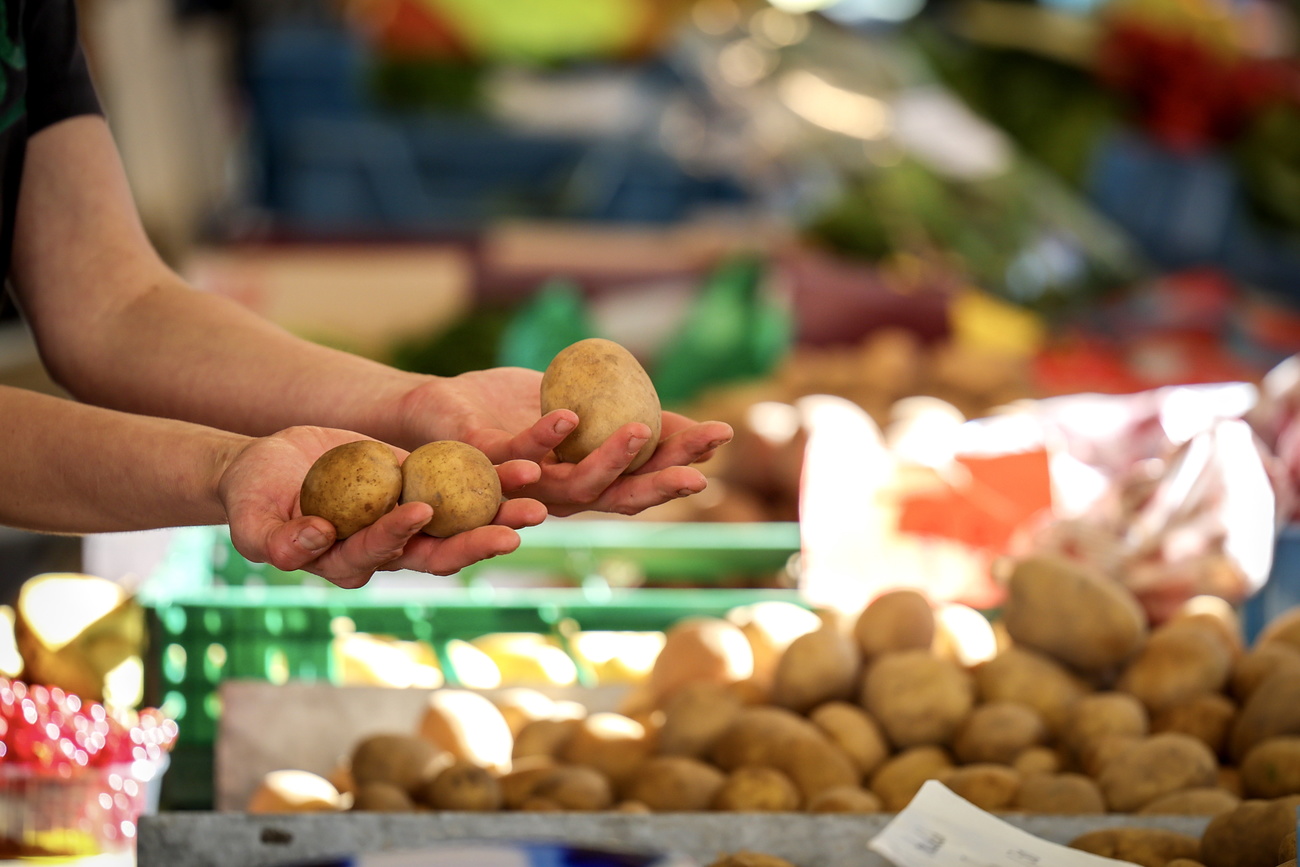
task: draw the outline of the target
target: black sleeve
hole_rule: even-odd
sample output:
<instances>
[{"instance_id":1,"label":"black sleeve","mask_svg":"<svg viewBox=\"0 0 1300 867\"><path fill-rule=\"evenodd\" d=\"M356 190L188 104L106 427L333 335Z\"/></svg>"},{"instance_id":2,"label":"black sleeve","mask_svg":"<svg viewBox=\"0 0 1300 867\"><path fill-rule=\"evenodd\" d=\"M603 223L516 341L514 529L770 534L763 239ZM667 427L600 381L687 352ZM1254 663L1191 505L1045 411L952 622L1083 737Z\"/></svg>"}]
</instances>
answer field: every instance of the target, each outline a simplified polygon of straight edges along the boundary
<instances>
[{"instance_id":1,"label":"black sleeve","mask_svg":"<svg viewBox=\"0 0 1300 867\"><path fill-rule=\"evenodd\" d=\"M45 127L64 119L83 114L100 114L101 109L79 40L76 10L73 0L28 0L24 5L23 21L28 84L26 98L28 134L34 134Z\"/></svg>"}]
</instances>

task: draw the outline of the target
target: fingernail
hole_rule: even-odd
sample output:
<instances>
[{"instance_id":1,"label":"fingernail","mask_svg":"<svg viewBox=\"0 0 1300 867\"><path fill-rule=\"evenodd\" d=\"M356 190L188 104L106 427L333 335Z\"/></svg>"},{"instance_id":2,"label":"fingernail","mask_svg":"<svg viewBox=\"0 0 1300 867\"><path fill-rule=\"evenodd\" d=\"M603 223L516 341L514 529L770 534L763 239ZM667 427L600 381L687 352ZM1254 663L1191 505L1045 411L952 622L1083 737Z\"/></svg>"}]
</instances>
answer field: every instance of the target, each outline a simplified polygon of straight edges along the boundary
<instances>
[{"instance_id":1,"label":"fingernail","mask_svg":"<svg viewBox=\"0 0 1300 867\"><path fill-rule=\"evenodd\" d=\"M629 439L628 452L630 456L635 456L648 441L649 437L641 437L635 436Z\"/></svg>"},{"instance_id":2,"label":"fingernail","mask_svg":"<svg viewBox=\"0 0 1300 867\"><path fill-rule=\"evenodd\" d=\"M684 497L692 495L697 492L693 490L688 488L680 488L677 493L679 497Z\"/></svg>"},{"instance_id":3,"label":"fingernail","mask_svg":"<svg viewBox=\"0 0 1300 867\"><path fill-rule=\"evenodd\" d=\"M553 431L558 435L566 435L572 431L577 425L569 418L560 418L553 424Z\"/></svg>"},{"instance_id":4,"label":"fingernail","mask_svg":"<svg viewBox=\"0 0 1300 867\"><path fill-rule=\"evenodd\" d=\"M718 448L730 441L729 439L722 439L716 440L708 444L707 450L713 450Z\"/></svg>"},{"instance_id":5,"label":"fingernail","mask_svg":"<svg viewBox=\"0 0 1300 867\"><path fill-rule=\"evenodd\" d=\"M327 536L318 529L309 525L299 533L298 542L302 548L310 552L315 553L325 549L329 544Z\"/></svg>"}]
</instances>

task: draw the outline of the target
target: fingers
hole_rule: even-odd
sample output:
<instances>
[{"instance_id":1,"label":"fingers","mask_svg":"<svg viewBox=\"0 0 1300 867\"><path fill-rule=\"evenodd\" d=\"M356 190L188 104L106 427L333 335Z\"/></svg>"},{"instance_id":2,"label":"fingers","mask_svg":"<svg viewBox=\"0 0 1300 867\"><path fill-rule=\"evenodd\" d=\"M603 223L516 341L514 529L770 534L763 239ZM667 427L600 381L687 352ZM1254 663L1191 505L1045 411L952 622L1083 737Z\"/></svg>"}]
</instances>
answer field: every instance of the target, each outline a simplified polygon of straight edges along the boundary
<instances>
[{"instance_id":1,"label":"fingers","mask_svg":"<svg viewBox=\"0 0 1300 867\"><path fill-rule=\"evenodd\" d=\"M232 521L232 540L239 551L254 562L267 562L282 571L293 571L304 568L328 549L335 541L336 532L332 524L323 518L310 516L304 516L283 523L276 519L264 526L260 551L246 543L247 531Z\"/></svg>"},{"instance_id":2,"label":"fingers","mask_svg":"<svg viewBox=\"0 0 1300 867\"><path fill-rule=\"evenodd\" d=\"M320 556L308 569L343 588L353 589L365 585L374 573L401 557L408 543L432 517L433 509L425 503L414 502L402 505L381 517L378 521L340 542Z\"/></svg>"},{"instance_id":3,"label":"fingers","mask_svg":"<svg viewBox=\"0 0 1300 867\"><path fill-rule=\"evenodd\" d=\"M476 431L466 438L468 442L481 450L495 463L502 463L511 460L525 460L539 462L576 428L578 421L577 415L569 409L558 409L542 417L529 428L512 437L507 431L489 429Z\"/></svg>"},{"instance_id":4,"label":"fingers","mask_svg":"<svg viewBox=\"0 0 1300 867\"><path fill-rule=\"evenodd\" d=\"M500 479L503 493L509 494L540 480L542 476L542 469L538 464L530 460L512 460L501 464L496 467Z\"/></svg>"},{"instance_id":5,"label":"fingers","mask_svg":"<svg viewBox=\"0 0 1300 867\"><path fill-rule=\"evenodd\" d=\"M502 504L492 524L518 529L539 525L547 518L547 508L543 503L535 499L520 498L508 500Z\"/></svg>"},{"instance_id":6,"label":"fingers","mask_svg":"<svg viewBox=\"0 0 1300 867\"><path fill-rule=\"evenodd\" d=\"M512 552L519 546L520 538L517 532L510 527L494 524L463 532L444 539L421 536L412 539L405 553L391 564L391 568L412 569L439 575L452 574L481 561Z\"/></svg>"},{"instance_id":7,"label":"fingers","mask_svg":"<svg viewBox=\"0 0 1300 867\"><path fill-rule=\"evenodd\" d=\"M604 511L630 515L674 499L698 493L707 487L707 480L702 473L691 467L679 467L665 469L655 473L626 476L613 483L596 499L588 503L551 506L551 513L558 516L565 516L586 510Z\"/></svg>"},{"instance_id":8,"label":"fingers","mask_svg":"<svg viewBox=\"0 0 1300 867\"><path fill-rule=\"evenodd\" d=\"M635 472L639 474L650 473L674 466L684 466L705 461L720 447L730 441L734 435L732 428L723 422L708 422L696 424L684 419L688 426L680 427L662 439L649 461ZM670 414L665 413L665 426Z\"/></svg>"}]
</instances>

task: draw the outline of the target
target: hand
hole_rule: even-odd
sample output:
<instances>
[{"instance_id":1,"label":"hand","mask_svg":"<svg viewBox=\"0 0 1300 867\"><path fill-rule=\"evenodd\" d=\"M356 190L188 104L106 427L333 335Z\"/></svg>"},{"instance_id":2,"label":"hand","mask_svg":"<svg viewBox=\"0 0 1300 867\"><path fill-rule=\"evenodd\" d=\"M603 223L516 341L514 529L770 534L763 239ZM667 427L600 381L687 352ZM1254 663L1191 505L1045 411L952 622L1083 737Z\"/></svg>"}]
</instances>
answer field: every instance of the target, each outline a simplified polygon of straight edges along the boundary
<instances>
[{"instance_id":1,"label":"hand","mask_svg":"<svg viewBox=\"0 0 1300 867\"><path fill-rule=\"evenodd\" d=\"M226 511L235 548L252 562L267 562L284 571L304 569L347 589L365 585L375 571L405 569L448 575L474 563L515 550L520 541L516 529L540 523L546 516L545 506L533 499L510 499L503 503L493 524L441 540L418 533L434 512L425 502L400 505L372 525L339 542L333 526L323 518L300 515L298 498L302 481L315 459L333 446L366 438L353 432L315 427L295 427L255 440L238 452L220 478L219 494ZM539 467L526 461L507 461L497 467L504 491L513 492L540 479ZM403 460L407 452L393 449Z\"/></svg>"},{"instance_id":2,"label":"hand","mask_svg":"<svg viewBox=\"0 0 1300 867\"><path fill-rule=\"evenodd\" d=\"M650 460L631 475L622 475L651 432L644 424L634 423L623 426L593 453L577 465L559 462L552 451L579 422L574 412L558 409L542 417L540 406L541 372L520 368L496 368L427 381L406 396L407 429L426 430L437 424L440 434L434 438L460 439L484 451L494 463L520 459L541 465L541 480L527 486L524 493L545 503L551 515L564 516L586 510L634 514L652 506L702 491L708 484L703 474L689 465L705 461L734 435L730 426L721 422L697 423L677 413L663 412L661 440Z\"/></svg>"}]
</instances>

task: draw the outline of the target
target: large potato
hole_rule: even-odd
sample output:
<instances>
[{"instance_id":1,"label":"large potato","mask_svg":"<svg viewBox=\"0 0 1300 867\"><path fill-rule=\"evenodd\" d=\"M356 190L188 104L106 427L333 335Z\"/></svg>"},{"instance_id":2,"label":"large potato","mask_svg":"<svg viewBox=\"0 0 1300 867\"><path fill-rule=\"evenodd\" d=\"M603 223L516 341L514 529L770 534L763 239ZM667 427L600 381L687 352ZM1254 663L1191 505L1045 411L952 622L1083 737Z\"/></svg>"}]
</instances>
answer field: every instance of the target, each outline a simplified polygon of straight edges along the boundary
<instances>
[{"instance_id":1,"label":"large potato","mask_svg":"<svg viewBox=\"0 0 1300 867\"><path fill-rule=\"evenodd\" d=\"M999 701L982 705L976 708L957 731L952 744L953 753L962 764L981 763L993 763L1009 765L1029 747L1046 744L1049 734L1040 715L1029 706L1012 702Z\"/></svg>"},{"instance_id":2,"label":"large potato","mask_svg":"<svg viewBox=\"0 0 1300 867\"><path fill-rule=\"evenodd\" d=\"M975 697L974 684L968 674L954 663L934 657L924 650L892 652L881 657L867 670L862 689L862 703L880 724L892 743L898 748L947 743L973 709Z\"/></svg>"},{"instance_id":3,"label":"large potato","mask_svg":"<svg viewBox=\"0 0 1300 867\"><path fill-rule=\"evenodd\" d=\"M402 489L402 470L397 457L389 446L372 440L361 440L334 447L317 458L304 478L300 492L301 514L322 517L334 525L338 539L344 539L372 524L396 506Z\"/></svg>"},{"instance_id":4,"label":"large potato","mask_svg":"<svg viewBox=\"0 0 1300 867\"><path fill-rule=\"evenodd\" d=\"M1190 625L1205 628L1221 640L1232 657L1236 660L1244 651L1245 640L1240 616L1232 604L1220 597L1203 595L1191 598L1177 609L1168 621L1168 625Z\"/></svg>"},{"instance_id":5,"label":"large potato","mask_svg":"<svg viewBox=\"0 0 1300 867\"><path fill-rule=\"evenodd\" d=\"M429 443L418 448L408 456L402 465L401 503L418 502L428 503L433 509L433 518L421 529L426 535L443 538L489 524L494 520L502 501L502 491L499 476L491 462L481 451L464 443L449 440Z\"/></svg>"},{"instance_id":6,"label":"large potato","mask_svg":"<svg viewBox=\"0 0 1300 867\"><path fill-rule=\"evenodd\" d=\"M1226 790L1218 787L1208 787L1182 790L1155 799L1137 811L1141 815L1196 815L1213 816L1232 811L1241 803L1241 798Z\"/></svg>"},{"instance_id":7,"label":"large potato","mask_svg":"<svg viewBox=\"0 0 1300 867\"><path fill-rule=\"evenodd\" d=\"M1120 678L1116 687L1135 696L1154 714L1199 694L1220 692L1227 683L1232 667L1232 657L1222 642L1211 633L1201 628L1175 626L1163 628L1154 633Z\"/></svg>"},{"instance_id":8,"label":"large potato","mask_svg":"<svg viewBox=\"0 0 1300 867\"><path fill-rule=\"evenodd\" d=\"M534 791L538 785L560 766L553 757L541 755L535 755L513 761L511 771L498 779L503 806L508 809L518 809L534 795Z\"/></svg>"},{"instance_id":9,"label":"large potato","mask_svg":"<svg viewBox=\"0 0 1300 867\"><path fill-rule=\"evenodd\" d=\"M884 763L871 778L869 787L881 800L885 810L889 812L896 812L905 808L926 781L937 778L944 772L953 767L951 758L945 750L936 746L919 746L902 751Z\"/></svg>"},{"instance_id":10,"label":"large potato","mask_svg":"<svg viewBox=\"0 0 1300 867\"><path fill-rule=\"evenodd\" d=\"M419 733L422 738L457 758L488 768L503 771L509 770L513 747L513 739L509 726L501 712L492 702L479 693L461 689L441 689L431 693L419 726Z\"/></svg>"},{"instance_id":11,"label":"large potato","mask_svg":"<svg viewBox=\"0 0 1300 867\"><path fill-rule=\"evenodd\" d=\"M1230 755L1239 762L1258 743L1269 738L1284 735L1300 734L1300 674L1278 672L1263 681L1245 703L1235 721L1230 741Z\"/></svg>"},{"instance_id":12,"label":"large potato","mask_svg":"<svg viewBox=\"0 0 1300 867\"><path fill-rule=\"evenodd\" d=\"M789 812L797 810L802 802L799 790L786 774L774 768L759 766L744 766L732 771L717 794L712 807L717 810L743 812Z\"/></svg>"},{"instance_id":13,"label":"large potato","mask_svg":"<svg viewBox=\"0 0 1300 867\"><path fill-rule=\"evenodd\" d=\"M246 806L246 812L253 814L270 814L316 812L332 812L341 810L343 805L340 793L330 781L310 772L298 770L278 770L266 774Z\"/></svg>"},{"instance_id":14,"label":"large potato","mask_svg":"<svg viewBox=\"0 0 1300 867\"><path fill-rule=\"evenodd\" d=\"M1119 758L1129 749L1144 741L1142 736L1117 734L1104 736L1090 742L1080 752L1076 758L1076 764L1083 772L1095 778L1099 778L1107 766Z\"/></svg>"},{"instance_id":15,"label":"large potato","mask_svg":"<svg viewBox=\"0 0 1300 867\"><path fill-rule=\"evenodd\" d=\"M1264 740L1255 745L1245 756L1239 767L1247 797L1268 799L1300 794L1300 736L1284 736Z\"/></svg>"},{"instance_id":16,"label":"large potato","mask_svg":"<svg viewBox=\"0 0 1300 867\"><path fill-rule=\"evenodd\" d=\"M1018 702L1036 709L1052 733L1060 731L1066 722L1076 701L1090 691L1087 685L1049 657L1021 647L1011 647L993 659L974 668L974 676L983 702L1004 701Z\"/></svg>"},{"instance_id":17,"label":"large potato","mask_svg":"<svg viewBox=\"0 0 1300 867\"><path fill-rule=\"evenodd\" d=\"M355 784L360 787L373 782L390 784L412 795L434 771L442 770L441 756L443 751L424 739L402 734L376 734L363 739L355 745L351 758L350 766Z\"/></svg>"},{"instance_id":18,"label":"large potato","mask_svg":"<svg viewBox=\"0 0 1300 867\"><path fill-rule=\"evenodd\" d=\"M677 756L661 756L647 761L637 769L635 776L626 787L625 797L644 804L655 812L678 811L704 811L711 806L724 784L726 776L716 768L694 759Z\"/></svg>"},{"instance_id":19,"label":"large potato","mask_svg":"<svg viewBox=\"0 0 1300 867\"><path fill-rule=\"evenodd\" d=\"M732 771L745 766L758 766L779 767L796 741L822 737L817 728L805 719L790 711L777 707L757 706L742 709L713 744L708 753L710 760L725 771Z\"/></svg>"},{"instance_id":20,"label":"large potato","mask_svg":"<svg viewBox=\"0 0 1300 867\"><path fill-rule=\"evenodd\" d=\"M609 779L593 768L578 766L558 767L534 786L531 798L525 804L534 803L533 809L552 809L551 805L558 809L585 812L607 810L614 802L614 795Z\"/></svg>"},{"instance_id":21,"label":"large potato","mask_svg":"<svg viewBox=\"0 0 1300 867\"><path fill-rule=\"evenodd\" d=\"M627 467L627 472L635 471L648 461L657 446L661 434L662 412L658 396L650 377L632 354L615 342L599 338L589 338L568 346L553 358L543 375L540 397L542 415L558 409L569 409L578 415L579 425L555 449L556 456L563 462L579 463L625 425L639 421L649 427L651 436Z\"/></svg>"},{"instance_id":22,"label":"large potato","mask_svg":"<svg viewBox=\"0 0 1300 867\"><path fill-rule=\"evenodd\" d=\"M853 642L832 625L828 624L819 629L796 638L781 657L775 671L771 691L771 703L803 713L824 702L848 698L853 694L859 671L859 653Z\"/></svg>"},{"instance_id":23,"label":"large potato","mask_svg":"<svg viewBox=\"0 0 1300 867\"><path fill-rule=\"evenodd\" d=\"M934 640L936 629L935 615L929 599L918 591L904 588L884 592L875 598L863 609L854 626L854 635L863 653L869 658L892 652L906 650L929 650Z\"/></svg>"},{"instance_id":24,"label":"large potato","mask_svg":"<svg viewBox=\"0 0 1300 867\"><path fill-rule=\"evenodd\" d=\"M938 776L938 780L959 796L985 811L1004 810L1013 804L1021 784L1021 777L1016 771L1003 765L984 763L976 763L946 770Z\"/></svg>"},{"instance_id":25,"label":"large potato","mask_svg":"<svg viewBox=\"0 0 1300 867\"><path fill-rule=\"evenodd\" d=\"M739 627L721 618L693 617L680 621L667 630L664 643L650 672L648 686L653 698L663 706L676 692L691 683L731 684L749 679L753 674L754 657L749 642Z\"/></svg>"},{"instance_id":26,"label":"large potato","mask_svg":"<svg viewBox=\"0 0 1300 867\"><path fill-rule=\"evenodd\" d=\"M795 740L786 753L778 757L773 765L788 775L799 789L806 801L810 801L825 790L842 786L857 785L861 777L858 768L844 751L818 733L814 736Z\"/></svg>"},{"instance_id":27,"label":"large potato","mask_svg":"<svg viewBox=\"0 0 1300 867\"><path fill-rule=\"evenodd\" d=\"M809 719L836 745L848 755L863 776L871 774L890 754L889 744L876 721L865 710L846 702L833 701L819 706L809 714Z\"/></svg>"},{"instance_id":28,"label":"large potato","mask_svg":"<svg viewBox=\"0 0 1300 867\"><path fill-rule=\"evenodd\" d=\"M1178 858L1195 859L1200 855L1200 841L1194 836L1163 829L1153 828L1120 827L1096 830L1083 834L1070 842L1070 847L1104 857L1130 862L1145 867L1165 867L1171 861Z\"/></svg>"},{"instance_id":29,"label":"large potato","mask_svg":"<svg viewBox=\"0 0 1300 867\"><path fill-rule=\"evenodd\" d=\"M623 715L610 712L602 712L591 715L580 721L561 752L561 757L566 763L590 767L600 772L617 786L626 781L651 754L654 746L651 736L641 723Z\"/></svg>"},{"instance_id":30,"label":"large potato","mask_svg":"<svg viewBox=\"0 0 1300 867\"><path fill-rule=\"evenodd\" d=\"M658 750L661 754L698 757L706 753L713 743L730 724L742 708L741 700L724 686L702 682L685 685L668 701L664 709L664 720L658 736Z\"/></svg>"},{"instance_id":31,"label":"large potato","mask_svg":"<svg viewBox=\"0 0 1300 867\"><path fill-rule=\"evenodd\" d=\"M1003 620L1011 636L1018 644L1038 650L1082 672L1102 672L1122 663L1139 650L1146 636L1146 617L1136 598L1126 587L1085 565L1060 558L1037 557L1019 561L1010 576Z\"/></svg>"},{"instance_id":32,"label":"large potato","mask_svg":"<svg viewBox=\"0 0 1300 867\"><path fill-rule=\"evenodd\" d=\"M1085 815L1106 813L1106 807L1103 795L1094 780L1081 774L1069 773L1040 773L1024 777L1011 807L1025 812L1064 815Z\"/></svg>"},{"instance_id":33,"label":"large potato","mask_svg":"<svg viewBox=\"0 0 1300 867\"><path fill-rule=\"evenodd\" d=\"M1201 741L1182 734L1168 733L1152 736L1125 750L1120 757L1103 768L1098 781L1110 809L1119 812L1132 812L1160 797L1180 790L1213 786L1216 782L1218 765L1216 757Z\"/></svg>"},{"instance_id":34,"label":"large potato","mask_svg":"<svg viewBox=\"0 0 1300 867\"><path fill-rule=\"evenodd\" d=\"M1192 697L1168 707L1154 717L1151 728L1152 733L1177 732L1189 735L1202 741L1217 755L1225 755L1230 734L1238 711L1235 703L1226 696L1216 693L1205 693Z\"/></svg>"},{"instance_id":35,"label":"large potato","mask_svg":"<svg viewBox=\"0 0 1300 867\"><path fill-rule=\"evenodd\" d=\"M1201 860L1208 867L1275 867L1280 846L1288 834L1296 828L1296 807L1300 802L1300 798L1289 797L1273 800L1245 800L1234 810L1213 817L1205 829L1201 841Z\"/></svg>"},{"instance_id":36,"label":"large potato","mask_svg":"<svg viewBox=\"0 0 1300 867\"><path fill-rule=\"evenodd\" d=\"M436 810L467 812L493 812L501 808L502 800L502 791L497 779L484 768L467 761L457 761L422 786L418 794L419 801Z\"/></svg>"},{"instance_id":37,"label":"large potato","mask_svg":"<svg viewBox=\"0 0 1300 867\"><path fill-rule=\"evenodd\" d=\"M1238 659L1235 663L1230 682L1230 692L1240 702L1246 702L1262 682L1273 674L1282 672L1300 675L1300 651L1285 643L1274 643L1270 644L1258 644Z\"/></svg>"},{"instance_id":38,"label":"large potato","mask_svg":"<svg viewBox=\"0 0 1300 867\"><path fill-rule=\"evenodd\" d=\"M1148 733L1149 723L1148 714L1143 704L1134 695L1118 692L1101 692L1084 696L1075 703L1066 721L1062 734L1062 740L1066 747L1077 756L1082 754L1090 745L1105 737L1113 735L1144 736Z\"/></svg>"},{"instance_id":39,"label":"large potato","mask_svg":"<svg viewBox=\"0 0 1300 867\"><path fill-rule=\"evenodd\" d=\"M750 643L753 659L753 678L765 688L769 688L779 661L791 643L800 636L821 628L824 622L813 611L790 602L772 600L739 607L727 612L726 619L740 628Z\"/></svg>"}]
</instances>

